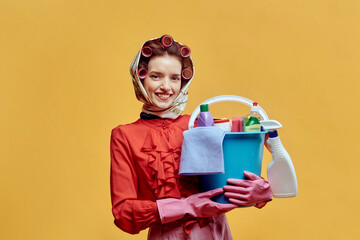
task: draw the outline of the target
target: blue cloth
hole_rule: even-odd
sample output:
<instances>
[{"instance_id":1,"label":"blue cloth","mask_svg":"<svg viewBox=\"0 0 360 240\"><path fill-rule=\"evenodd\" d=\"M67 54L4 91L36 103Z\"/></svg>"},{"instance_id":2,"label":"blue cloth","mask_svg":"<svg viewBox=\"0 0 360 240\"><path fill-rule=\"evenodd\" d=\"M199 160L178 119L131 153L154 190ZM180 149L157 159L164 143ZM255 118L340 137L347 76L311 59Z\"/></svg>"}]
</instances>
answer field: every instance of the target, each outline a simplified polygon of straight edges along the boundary
<instances>
[{"instance_id":1,"label":"blue cloth","mask_svg":"<svg viewBox=\"0 0 360 240\"><path fill-rule=\"evenodd\" d=\"M223 129L216 127L197 127L183 132L184 140L183 140L181 157L179 174L184 175L200 175L215 174L224 173L224 164L222 144L224 139L225 133Z\"/></svg>"}]
</instances>

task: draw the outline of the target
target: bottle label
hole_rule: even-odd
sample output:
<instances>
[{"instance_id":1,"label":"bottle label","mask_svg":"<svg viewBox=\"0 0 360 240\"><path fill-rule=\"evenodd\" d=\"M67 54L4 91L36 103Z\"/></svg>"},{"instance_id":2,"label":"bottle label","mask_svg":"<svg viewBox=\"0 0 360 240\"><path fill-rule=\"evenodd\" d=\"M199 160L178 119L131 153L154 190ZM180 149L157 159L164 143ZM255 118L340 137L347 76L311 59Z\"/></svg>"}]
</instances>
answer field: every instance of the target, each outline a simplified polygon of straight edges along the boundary
<instances>
[{"instance_id":1,"label":"bottle label","mask_svg":"<svg viewBox=\"0 0 360 240\"><path fill-rule=\"evenodd\" d=\"M260 132L261 128L260 124L253 124L249 126L245 126L245 132Z\"/></svg>"}]
</instances>

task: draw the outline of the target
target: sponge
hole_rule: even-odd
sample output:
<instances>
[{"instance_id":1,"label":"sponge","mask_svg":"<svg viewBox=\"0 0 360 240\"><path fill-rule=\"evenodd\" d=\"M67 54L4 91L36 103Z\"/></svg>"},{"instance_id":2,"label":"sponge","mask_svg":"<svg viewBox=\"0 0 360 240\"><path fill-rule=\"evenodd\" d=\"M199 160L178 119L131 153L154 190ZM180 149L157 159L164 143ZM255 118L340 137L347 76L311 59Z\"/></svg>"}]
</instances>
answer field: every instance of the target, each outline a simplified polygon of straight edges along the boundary
<instances>
[{"instance_id":1,"label":"sponge","mask_svg":"<svg viewBox=\"0 0 360 240\"><path fill-rule=\"evenodd\" d=\"M232 123L231 132L243 132L244 117L232 117Z\"/></svg>"}]
</instances>

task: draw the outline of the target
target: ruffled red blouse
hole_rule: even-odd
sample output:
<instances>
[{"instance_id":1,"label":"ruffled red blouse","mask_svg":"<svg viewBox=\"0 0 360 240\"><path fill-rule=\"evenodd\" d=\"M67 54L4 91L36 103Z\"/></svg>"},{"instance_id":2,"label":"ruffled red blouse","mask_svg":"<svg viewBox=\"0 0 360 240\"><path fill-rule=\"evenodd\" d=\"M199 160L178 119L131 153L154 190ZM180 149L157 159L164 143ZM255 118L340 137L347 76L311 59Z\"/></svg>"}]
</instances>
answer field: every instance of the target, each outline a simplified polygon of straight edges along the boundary
<instances>
[{"instance_id":1,"label":"ruffled red blouse","mask_svg":"<svg viewBox=\"0 0 360 240\"><path fill-rule=\"evenodd\" d=\"M139 231L148 227L155 222L160 222L156 202L157 199L168 198L168 197L175 198L187 197L195 193L199 192L197 177L183 176L179 176L178 172L179 168L181 149L183 138L183 131L188 130L189 115L183 115L175 119L152 119L150 120L140 119L133 123L125 125L120 125L112 130L111 139L111 187L112 211L115 218L115 224L122 230L132 234L138 233Z\"/></svg>"}]
</instances>

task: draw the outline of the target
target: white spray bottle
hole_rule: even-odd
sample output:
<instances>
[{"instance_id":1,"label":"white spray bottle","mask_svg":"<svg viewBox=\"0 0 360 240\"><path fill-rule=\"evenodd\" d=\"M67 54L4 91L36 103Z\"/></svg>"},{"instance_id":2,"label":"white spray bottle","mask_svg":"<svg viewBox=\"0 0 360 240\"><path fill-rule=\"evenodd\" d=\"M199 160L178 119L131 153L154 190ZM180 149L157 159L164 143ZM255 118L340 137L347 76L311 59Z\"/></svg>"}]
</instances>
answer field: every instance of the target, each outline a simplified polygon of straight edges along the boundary
<instances>
[{"instance_id":1,"label":"white spray bottle","mask_svg":"<svg viewBox=\"0 0 360 240\"><path fill-rule=\"evenodd\" d=\"M276 130L269 130L269 138L267 142L270 146L273 159L269 164L267 168L267 174L271 189L274 197L284 198L287 197L294 197L298 194L298 190L297 181L295 170L289 155L283 146Z\"/></svg>"}]
</instances>

